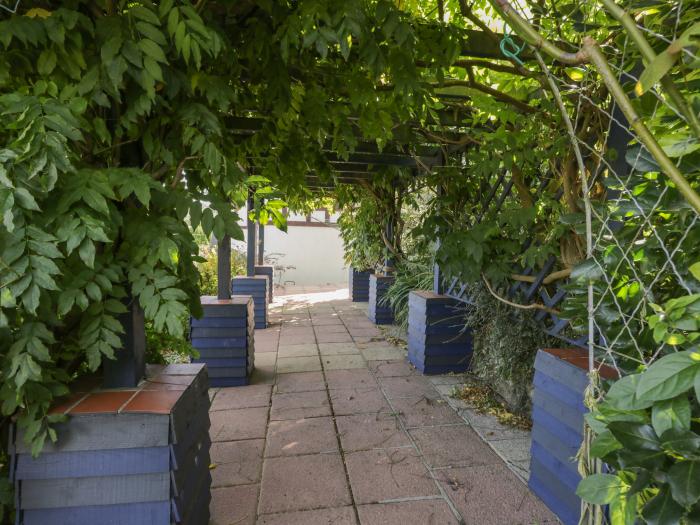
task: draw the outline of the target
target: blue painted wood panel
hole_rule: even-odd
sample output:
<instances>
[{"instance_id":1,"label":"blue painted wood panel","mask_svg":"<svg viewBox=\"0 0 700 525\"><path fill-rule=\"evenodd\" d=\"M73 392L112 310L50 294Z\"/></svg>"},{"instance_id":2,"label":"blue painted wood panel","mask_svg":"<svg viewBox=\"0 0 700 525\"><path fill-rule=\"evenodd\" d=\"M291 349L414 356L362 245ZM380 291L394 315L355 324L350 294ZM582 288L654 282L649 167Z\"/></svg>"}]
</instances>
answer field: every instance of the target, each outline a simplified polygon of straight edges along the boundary
<instances>
[{"instance_id":1,"label":"blue painted wood panel","mask_svg":"<svg viewBox=\"0 0 700 525\"><path fill-rule=\"evenodd\" d=\"M170 450L168 446L158 447L87 451L75 451L59 453L44 453L35 458L28 454L22 454L17 458L16 467L16 475L18 479L51 479L75 477L115 476L120 475L153 473L170 471Z\"/></svg>"},{"instance_id":2,"label":"blue painted wood panel","mask_svg":"<svg viewBox=\"0 0 700 525\"><path fill-rule=\"evenodd\" d=\"M81 507L74 507L55 509L27 510L22 513L22 524L27 525L138 525L170 524L171 504L169 500L162 502L151 502L120 505L97 505Z\"/></svg>"},{"instance_id":3,"label":"blue painted wood panel","mask_svg":"<svg viewBox=\"0 0 700 525\"><path fill-rule=\"evenodd\" d=\"M531 462L529 486L566 525L577 525L580 511L580 499L574 494L580 478L574 458L582 442L583 424L583 417L586 411L583 401L583 393L588 384L587 371L572 363L568 356L565 361L553 352L540 350L537 355L535 365L532 418L533 422L531 456Z\"/></svg>"}]
</instances>

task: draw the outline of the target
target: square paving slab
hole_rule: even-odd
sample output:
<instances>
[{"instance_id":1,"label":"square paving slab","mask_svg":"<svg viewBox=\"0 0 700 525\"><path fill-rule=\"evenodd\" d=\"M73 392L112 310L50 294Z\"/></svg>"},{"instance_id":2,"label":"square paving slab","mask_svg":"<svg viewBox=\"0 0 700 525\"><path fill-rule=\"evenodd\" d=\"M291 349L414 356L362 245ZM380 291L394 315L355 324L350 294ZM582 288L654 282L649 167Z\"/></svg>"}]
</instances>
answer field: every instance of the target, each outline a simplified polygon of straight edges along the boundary
<instances>
[{"instance_id":1,"label":"square paving slab","mask_svg":"<svg viewBox=\"0 0 700 525\"><path fill-rule=\"evenodd\" d=\"M344 466L340 454L317 454L311 455L275 458L269 458L264 462L259 510L260 514L338 507L352 504L350 494L346 481Z\"/></svg>"},{"instance_id":2,"label":"square paving slab","mask_svg":"<svg viewBox=\"0 0 700 525\"><path fill-rule=\"evenodd\" d=\"M212 487L226 486L257 483L260 479L265 441L261 438L248 440L212 443L210 452L212 465L215 467L211 469L212 481Z\"/></svg>"},{"instance_id":3,"label":"square paving slab","mask_svg":"<svg viewBox=\"0 0 700 525\"><path fill-rule=\"evenodd\" d=\"M287 456L319 453L338 452L338 443L333 421L329 416L294 420L271 421L268 429L267 442L265 457Z\"/></svg>"},{"instance_id":4,"label":"square paving slab","mask_svg":"<svg viewBox=\"0 0 700 525\"><path fill-rule=\"evenodd\" d=\"M383 449L348 453L345 458L352 491L357 504L378 502L390 500L440 495L437 485L422 462L419 454L411 448L399 448L397 449Z\"/></svg>"},{"instance_id":5,"label":"square paving slab","mask_svg":"<svg viewBox=\"0 0 700 525\"><path fill-rule=\"evenodd\" d=\"M318 417L331 415L330 405L326 391L312 391L308 392L299 392L284 394L274 394L272 397L272 407L270 417L271 421Z\"/></svg>"},{"instance_id":6,"label":"square paving slab","mask_svg":"<svg viewBox=\"0 0 700 525\"><path fill-rule=\"evenodd\" d=\"M323 373L319 372L305 372L281 374L277 376L277 380L274 389L274 393L287 393L311 391L325 391L326 387L325 381Z\"/></svg>"},{"instance_id":7,"label":"square paving slab","mask_svg":"<svg viewBox=\"0 0 700 525\"><path fill-rule=\"evenodd\" d=\"M401 427L398 420L392 413L377 413L335 417L343 451L347 452L380 448L408 447L412 446L411 440Z\"/></svg>"}]
</instances>

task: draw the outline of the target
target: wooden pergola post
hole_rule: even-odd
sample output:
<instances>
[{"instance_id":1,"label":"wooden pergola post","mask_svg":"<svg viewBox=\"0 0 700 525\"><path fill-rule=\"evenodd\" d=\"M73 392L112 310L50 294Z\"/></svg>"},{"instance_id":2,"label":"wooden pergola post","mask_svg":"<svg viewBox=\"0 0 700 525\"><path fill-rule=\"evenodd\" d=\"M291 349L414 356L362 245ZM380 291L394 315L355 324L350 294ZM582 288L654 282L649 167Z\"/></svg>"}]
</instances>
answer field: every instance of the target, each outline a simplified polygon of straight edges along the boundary
<instances>
[{"instance_id":1,"label":"wooden pergola post","mask_svg":"<svg viewBox=\"0 0 700 525\"><path fill-rule=\"evenodd\" d=\"M256 256L257 230L257 221L251 218L251 213L254 209L254 190L250 187L248 191L247 208L247 276L251 277L255 275Z\"/></svg>"},{"instance_id":2,"label":"wooden pergola post","mask_svg":"<svg viewBox=\"0 0 700 525\"><path fill-rule=\"evenodd\" d=\"M218 284L217 293L218 299L231 299L231 241L230 236L226 235L221 239L217 241L217 278Z\"/></svg>"}]
</instances>

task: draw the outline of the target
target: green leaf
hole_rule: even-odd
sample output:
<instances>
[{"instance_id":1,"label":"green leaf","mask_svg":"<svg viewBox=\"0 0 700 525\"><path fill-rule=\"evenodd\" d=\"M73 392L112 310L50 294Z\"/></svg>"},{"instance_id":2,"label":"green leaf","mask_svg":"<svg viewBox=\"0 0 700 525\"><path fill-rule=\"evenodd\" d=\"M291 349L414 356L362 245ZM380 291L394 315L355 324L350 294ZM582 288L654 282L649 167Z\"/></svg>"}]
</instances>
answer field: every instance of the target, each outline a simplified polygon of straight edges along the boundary
<instances>
[{"instance_id":1,"label":"green leaf","mask_svg":"<svg viewBox=\"0 0 700 525\"><path fill-rule=\"evenodd\" d=\"M160 20L156 13L145 7L137 5L129 8L129 13L139 19L154 25L159 26L160 24Z\"/></svg>"},{"instance_id":2,"label":"green leaf","mask_svg":"<svg viewBox=\"0 0 700 525\"><path fill-rule=\"evenodd\" d=\"M96 251L94 243L90 239L85 238L82 242L79 248L78 252L81 259L89 268L94 268L94 263L95 251Z\"/></svg>"},{"instance_id":3,"label":"green leaf","mask_svg":"<svg viewBox=\"0 0 700 525\"><path fill-rule=\"evenodd\" d=\"M107 40L101 49L101 57L103 62L107 63L112 61L116 57L123 42L122 38L119 36L114 36Z\"/></svg>"},{"instance_id":4,"label":"green leaf","mask_svg":"<svg viewBox=\"0 0 700 525\"><path fill-rule=\"evenodd\" d=\"M161 31L153 25L146 22L140 21L135 24L138 31L144 36L152 40L156 43L161 46L166 46L167 44L165 37Z\"/></svg>"},{"instance_id":5,"label":"green leaf","mask_svg":"<svg viewBox=\"0 0 700 525\"><path fill-rule=\"evenodd\" d=\"M675 398L658 402L653 405L652 410L652 424L655 431L659 436L668 430L673 429L681 431L690 429L690 425L691 409L686 392Z\"/></svg>"},{"instance_id":6,"label":"green leaf","mask_svg":"<svg viewBox=\"0 0 700 525\"><path fill-rule=\"evenodd\" d=\"M583 280L588 281L594 281L599 279L603 275L603 271L599 263L594 259L588 259L575 266L571 273L571 279L577 281Z\"/></svg>"},{"instance_id":7,"label":"green leaf","mask_svg":"<svg viewBox=\"0 0 700 525\"><path fill-rule=\"evenodd\" d=\"M621 491L619 495L614 498L609 504L610 520L612 524L619 525L634 525L637 512L637 494L629 494L623 491Z\"/></svg>"},{"instance_id":8,"label":"green leaf","mask_svg":"<svg viewBox=\"0 0 700 525\"><path fill-rule=\"evenodd\" d=\"M668 476L668 481L673 499L680 504L686 507L691 506L700 499L700 461L682 461L675 464L669 469Z\"/></svg>"},{"instance_id":9,"label":"green leaf","mask_svg":"<svg viewBox=\"0 0 700 525\"><path fill-rule=\"evenodd\" d=\"M600 505L604 505L609 503L619 495L626 485L619 477L611 474L594 474L582 479L577 488L576 493L580 498L590 503Z\"/></svg>"},{"instance_id":10,"label":"green leaf","mask_svg":"<svg viewBox=\"0 0 700 525\"><path fill-rule=\"evenodd\" d=\"M663 448L667 450L683 456L697 455L700 450L700 435L688 430L676 430L672 429L665 432L660 438Z\"/></svg>"},{"instance_id":11,"label":"green leaf","mask_svg":"<svg viewBox=\"0 0 700 525\"><path fill-rule=\"evenodd\" d=\"M49 48L44 50L40 55L38 59L37 65L37 69L40 74L46 76L53 72L57 62L57 58L56 54L53 50Z\"/></svg>"},{"instance_id":12,"label":"green leaf","mask_svg":"<svg viewBox=\"0 0 700 525\"><path fill-rule=\"evenodd\" d=\"M164 53L162 48L152 40L146 38L139 41L137 45L140 47L145 54L153 59L158 62L167 63L167 59Z\"/></svg>"},{"instance_id":13,"label":"green leaf","mask_svg":"<svg viewBox=\"0 0 700 525\"><path fill-rule=\"evenodd\" d=\"M660 490L658 494L645 505L642 511L642 515L648 525L667 525L678 524L685 510L674 501L669 489L665 487Z\"/></svg>"},{"instance_id":14,"label":"green leaf","mask_svg":"<svg viewBox=\"0 0 700 525\"><path fill-rule=\"evenodd\" d=\"M654 58L646 67L635 86L635 92L639 97L649 90L667 74L673 66L678 58L678 54L672 54L665 50Z\"/></svg>"},{"instance_id":15,"label":"green leaf","mask_svg":"<svg viewBox=\"0 0 700 525\"><path fill-rule=\"evenodd\" d=\"M620 443L609 430L605 430L605 431L597 435L591 444L590 451L591 455L598 458L603 458L612 452L623 447Z\"/></svg>"},{"instance_id":16,"label":"green leaf","mask_svg":"<svg viewBox=\"0 0 700 525\"><path fill-rule=\"evenodd\" d=\"M700 363L692 357L699 354L690 350L667 355L653 363L646 371L642 373L637 386L637 399L642 400L663 400L675 397L691 388L695 375L700 369Z\"/></svg>"},{"instance_id":17,"label":"green leaf","mask_svg":"<svg viewBox=\"0 0 700 525\"><path fill-rule=\"evenodd\" d=\"M624 376L613 384L606 395L606 401L616 408L622 410L636 410L648 408L653 405L654 399L643 400L638 398L637 393L638 384L641 376L640 374L634 374L632 375Z\"/></svg>"},{"instance_id":18,"label":"green leaf","mask_svg":"<svg viewBox=\"0 0 700 525\"><path fill-rule=\"evenodd\" d=\"M689 268L688 268L690 272L696 280L700 281L700 261L689 266Z\"/></svg>"},{"instance_id":19,"label":"green leaf","mask_svg":"<svg viewBox=\"0 0 700 525\"><path fill-rule=\"evenodd\" d=\"M634 450L644 450L657 451L661 449L661 443L658 436L650 425L626 422L611 422L608 426L615 439L621 443L625 449Z\"/></svg>"}]
</instances>

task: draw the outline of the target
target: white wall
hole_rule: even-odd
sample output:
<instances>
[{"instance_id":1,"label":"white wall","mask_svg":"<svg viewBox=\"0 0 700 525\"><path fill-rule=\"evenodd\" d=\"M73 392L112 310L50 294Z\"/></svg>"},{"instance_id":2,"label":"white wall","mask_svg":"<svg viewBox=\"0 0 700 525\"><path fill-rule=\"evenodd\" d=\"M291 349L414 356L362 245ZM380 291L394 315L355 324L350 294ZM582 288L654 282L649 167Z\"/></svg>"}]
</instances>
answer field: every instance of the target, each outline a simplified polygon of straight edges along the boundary
<instances>
[{"instance_id":1,"label":"white wall","mask_svg":"<svg viewBox=\"0 0 700 525\"><path fill-rule=\"evenodd\" d=\"M293 266L296 268L285 270L281 282L279 274L275 276L275 282L283 284L287 281L292 281L298 285L346 284L348 279L348 272L343 260L343 246L336 225L320 226L299 226L289 225L287 234L270 225L265 228L265 255L280 255L275 265ZM234 241L234 248L245 252L245 244ZM244 232L247 240L247 228Z\"/></svg>"}]
</instances>

